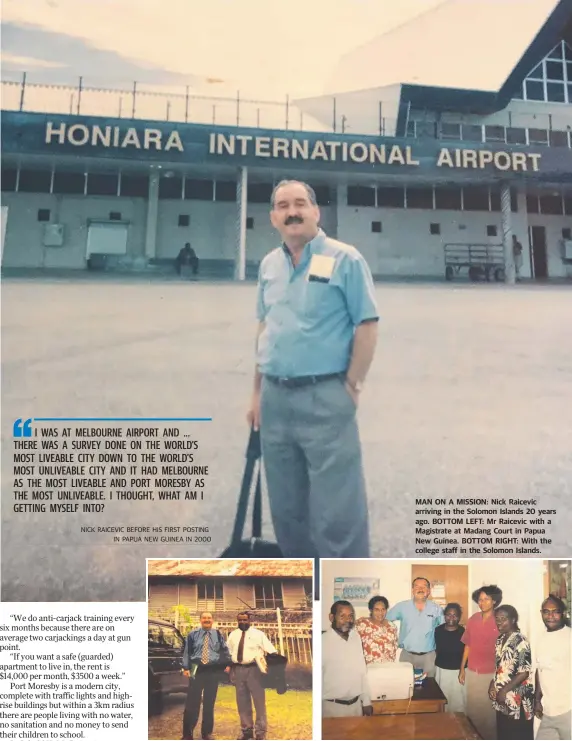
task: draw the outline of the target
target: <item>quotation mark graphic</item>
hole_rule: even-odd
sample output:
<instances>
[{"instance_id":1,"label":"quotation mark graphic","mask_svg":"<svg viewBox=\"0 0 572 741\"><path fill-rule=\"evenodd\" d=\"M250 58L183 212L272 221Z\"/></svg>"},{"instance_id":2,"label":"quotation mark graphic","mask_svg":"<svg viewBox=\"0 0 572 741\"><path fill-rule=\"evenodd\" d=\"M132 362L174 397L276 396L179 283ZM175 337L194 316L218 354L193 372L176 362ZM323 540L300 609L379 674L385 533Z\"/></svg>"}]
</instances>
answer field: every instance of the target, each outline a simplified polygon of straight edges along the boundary
<instances>
[{"instance_id":1,"label":"quotation mark graphic","mask_svg":"<svg viewBox=\"0 0 572 741\"><path fill-rule=\"evenodd\" d=\"M21 417L14 422L13 427L13 437L17 438L24 437L32 437L32 418L27 419L23 422Z\"/></svg>"}]
</instances>

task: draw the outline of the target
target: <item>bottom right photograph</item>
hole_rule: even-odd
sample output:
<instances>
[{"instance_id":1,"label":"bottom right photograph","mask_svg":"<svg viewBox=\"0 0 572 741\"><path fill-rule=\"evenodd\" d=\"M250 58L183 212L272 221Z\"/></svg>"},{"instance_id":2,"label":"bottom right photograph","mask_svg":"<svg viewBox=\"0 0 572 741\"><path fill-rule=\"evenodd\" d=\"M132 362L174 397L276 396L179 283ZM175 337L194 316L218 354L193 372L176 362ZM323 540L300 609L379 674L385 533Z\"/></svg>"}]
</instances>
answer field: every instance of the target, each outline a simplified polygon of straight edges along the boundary
<instances>
[{"instance_id":1,"label":"bottom right photograph","mask_svg":"<svg viewBox=\"0 0 572 741\"><path fill-rule=\"evenodd\" d=\"M469 560L347 559L321 561L322 655L322 739L572 739L571 724L572 671L570 615L571 599L571 560L502 559Z\"/></svg>"}]
</instances>

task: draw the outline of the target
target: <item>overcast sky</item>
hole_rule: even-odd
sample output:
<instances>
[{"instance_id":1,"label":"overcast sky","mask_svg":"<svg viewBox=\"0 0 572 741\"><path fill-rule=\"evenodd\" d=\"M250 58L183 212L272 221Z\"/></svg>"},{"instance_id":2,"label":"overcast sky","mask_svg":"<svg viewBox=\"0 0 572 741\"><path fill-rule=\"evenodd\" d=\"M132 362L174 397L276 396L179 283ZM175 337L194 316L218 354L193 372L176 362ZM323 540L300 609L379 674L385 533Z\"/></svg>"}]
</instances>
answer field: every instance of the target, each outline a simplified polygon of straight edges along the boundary
<instances>
[{"instance_id":1,"label":"overcast sky","mask_svg":"<svg viewBox=\"0 0 572 741\"><path fill-rule=\"evenodd\" d=\"M293 98L323 93L325 82L342 54L443 2L436 0L292 0L277 3L266 0L3 0L2 25L3 76L12 78L25 69L32 81L73 82L82 74L88 84L129 82L135 79L157 85L191 84L196 91L206 86L214 95L232 88L267 98L281 98L288 92ZM205 78L216 78L225 82L205 82Z\"/></svg>"}]
</instances>

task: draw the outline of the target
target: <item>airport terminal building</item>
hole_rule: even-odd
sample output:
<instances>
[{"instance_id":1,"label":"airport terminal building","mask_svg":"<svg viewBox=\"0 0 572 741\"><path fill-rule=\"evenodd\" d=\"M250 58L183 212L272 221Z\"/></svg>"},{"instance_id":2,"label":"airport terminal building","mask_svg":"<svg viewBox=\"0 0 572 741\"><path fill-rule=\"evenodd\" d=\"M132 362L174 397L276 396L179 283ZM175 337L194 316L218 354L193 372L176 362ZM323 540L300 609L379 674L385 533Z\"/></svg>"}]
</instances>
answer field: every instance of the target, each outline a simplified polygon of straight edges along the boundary
<instances>
[{"instance_id":1,"label":"airport terminal building","mask_svg":"<svg viewBox=\"0 0 572 741\"><path fill-rule=\"evenodd\" d=\"M2 112L2 158L3 268L144 270L172 263L182 246L190 241L208 276L254 278L261 258L278 243L268 217L270 195L274 184L285 178L303 179L315 187L323 229L331 236L358 246L376 276L443 278L451 254L461 264L466 256L497 255L508 271L513 233L523 246L522 277L541 280L572 278L572 2L559 0L518 51L518 57L494 89L474 89L462 84L463 58L457 60L459 87L413 83L411 71L404 70L402 81L379 86L371 70L406 42L407 27L358 49L341 62L330 93L295 103L312 123L310 132L286 123L280 127L229 125L175 121L92 115L76 112L31 111L22 103ZM441 13L454 13L457 2L453 0L423 19L430 39L430 21L442 26ZM364 70L359 88L348 70Z\"/></svg>"}]
</instances>

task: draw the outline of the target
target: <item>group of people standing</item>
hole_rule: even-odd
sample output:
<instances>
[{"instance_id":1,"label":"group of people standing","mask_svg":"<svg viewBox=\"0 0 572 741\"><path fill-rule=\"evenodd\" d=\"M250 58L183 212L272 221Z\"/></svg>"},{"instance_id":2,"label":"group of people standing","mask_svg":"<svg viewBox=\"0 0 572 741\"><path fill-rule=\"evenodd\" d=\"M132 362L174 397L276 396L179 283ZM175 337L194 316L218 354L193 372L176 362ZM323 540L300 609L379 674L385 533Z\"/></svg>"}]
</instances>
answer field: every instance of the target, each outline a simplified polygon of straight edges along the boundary
<instances>
[{"instance_id":1,"label":"group of people standing","mask_svg":"<svg viewBox=\"0 0 572 741\"><path fill-rule=\"evenodd\" d=\"M202 706L201 739L211 739L214 726L214 710L219 684L223 679L223 672L229 674L231 683L235 685L237 707L241 728L240 740L265 739L267 730L266 702L263 675L266 671L266 655L277 653L275 648L263 632L251 626L249 612L240 612L237 617L238 627L225 639L220 631L213 627L213 614L204 611L200 616L201 627L190 632L186 638L183 659L183 670L189 681L183 720L183 739L192 739ZM256 714L256 721L253 715L253 703Z\"/></svg>"},{"instance_id":2,"label":"group of people standing","mask_svg":"<svg viewBox=\"0 0 572 741\"><path fill-rule=\"evenodd\" d=\"M412 582L412 599L401 602L390 608L388 600L382 596L373 596L368 603L369 616L355 620L355 612L350 602L343 600L333 603L330 616L331 627L324 635L323 658L323 717L373 714L367 679L367 666L380 662L395 662L398 649L402 649L398 661L410 663L429 677L435 678L447 700L447 712L465 712L483 739L534 739L534 716L542 719L536 739L571 739L570 628L567 624L565 604L558 597L550 596L541 605L541 615L546 631L534 647L534 666L530 643L518 627L518 612L512 605L502 604L502 591L495 585L483 586L473 592L472 599L480 608L462 627L462 607L457 603L448 603L444 610L430 598L431 584L421 576ZM399 634L393 622L400 620Z\"/></svg>"}]
</instances>

